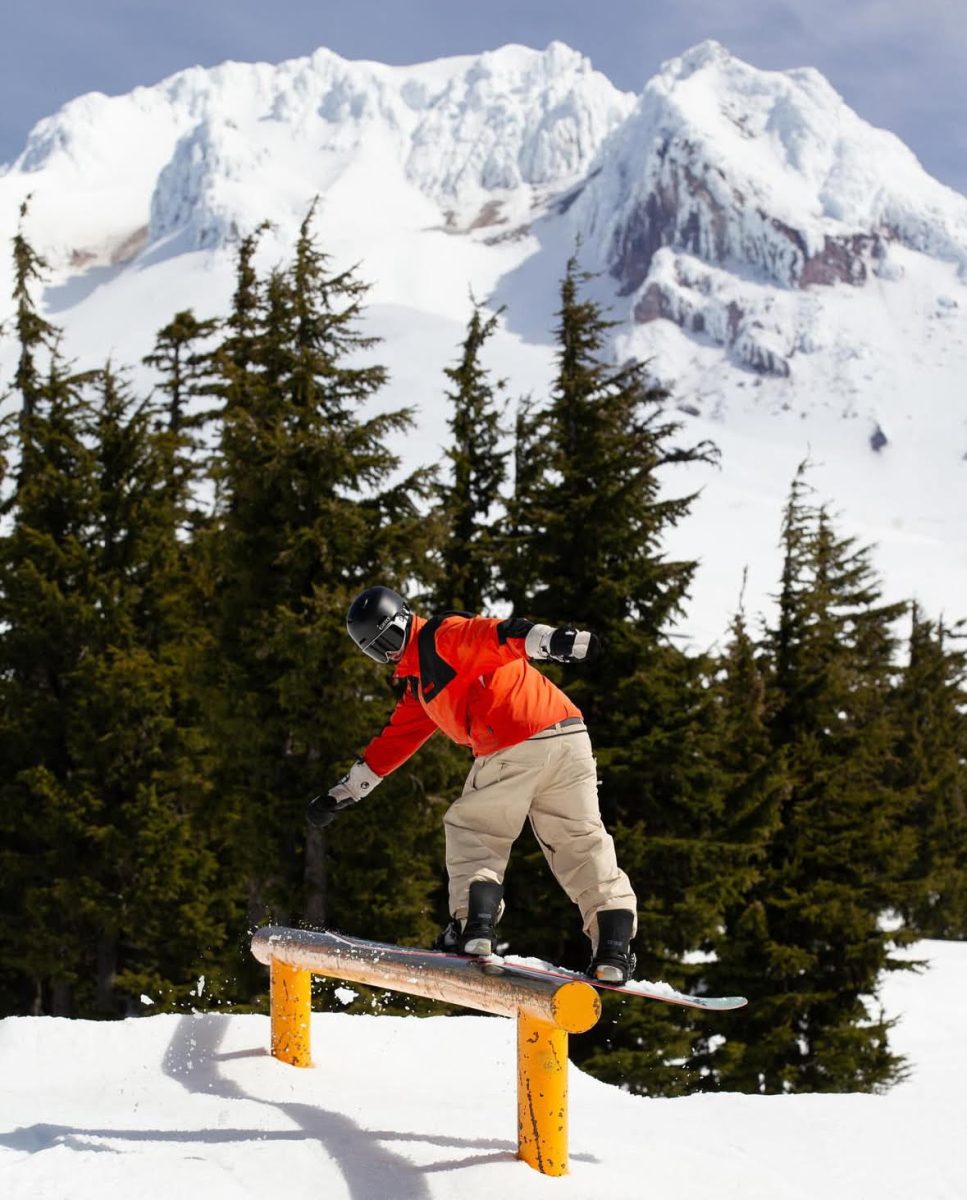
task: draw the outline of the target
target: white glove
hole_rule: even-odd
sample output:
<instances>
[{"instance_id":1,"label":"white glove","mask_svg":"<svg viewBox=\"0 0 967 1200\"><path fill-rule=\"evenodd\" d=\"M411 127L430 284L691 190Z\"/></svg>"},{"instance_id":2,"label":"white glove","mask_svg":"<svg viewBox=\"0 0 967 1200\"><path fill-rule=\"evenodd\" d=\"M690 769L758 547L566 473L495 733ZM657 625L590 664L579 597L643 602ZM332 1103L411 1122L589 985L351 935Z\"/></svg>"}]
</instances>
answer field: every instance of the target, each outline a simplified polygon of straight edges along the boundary
<instances>
[{"instance_id":1,"label":"white glove","mask_svg":"<svg viewBox=\"0 0 967 1200\"><path fill-rule=\"evenodd\" d=\"M348 773L329 790L328 796L341 805L348 803L357 802L372 791L382 781L382 777L373 772L363 760L359 759L353 765Z\"/></svg>"},{"instance_id":2,"label":"white glove","mask_svg":"<svg viewBox=\"0 0 967 1200\"><path fill-rule=\"evenodd\" d=\"M382 781L382 777L375 774L362 759L357 761L346 775L324 795L316 796L309 804L307 811L307 820L315 827L321 829L327 827L335 818L337 814L369 793Z\"/></svg>"},{"instance_id":3,"label":"white glove","mask_svg":"<svg viewBox=\"0 0 967 1200\"><path fill-rule=\"evenodd\" d=\"M545 661L551 660L566 663L593 659L597 654L598 640L595 634L587 631L579 631L572 628L556 628L546 625L534 624L528 632L525 639L525 650L529 658Z\"/></svg>"}]
</instances>

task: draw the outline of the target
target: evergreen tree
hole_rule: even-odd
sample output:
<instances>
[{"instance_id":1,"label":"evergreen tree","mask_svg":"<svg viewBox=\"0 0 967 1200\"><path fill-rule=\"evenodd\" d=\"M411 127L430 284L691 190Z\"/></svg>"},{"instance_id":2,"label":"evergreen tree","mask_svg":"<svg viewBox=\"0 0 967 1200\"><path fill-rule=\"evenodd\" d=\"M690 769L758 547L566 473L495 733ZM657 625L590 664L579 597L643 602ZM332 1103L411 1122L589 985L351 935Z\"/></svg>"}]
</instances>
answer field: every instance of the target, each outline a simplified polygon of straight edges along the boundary
<instances>
[{"instance_id":1,"label":"evergreen tree","mask_svg":"<svg viewBox=\"0 0 967 1200\"><path fill-rule=\"evenodd\" d=\"M647 366L635 360L613 367L603 359L606 340L615 323L604 318L597 302L581 296L581 284L588 279L572 257L562 283L557 340L558 368L550 402L528 433L528 443L537 463L525 465L525 474L539 475L518 502L528 534L523 547L531 572L529 602L537 611L593 615L599 624L631 622L655 639L679 612L696 564L670 561L662 552L662 539L688 512L694 496L670 497L661 496L662 470L670 464L710 461L716 453L708 443L685 448L672 444L682 427L665 413L666 392L648 381Z\"/></svg>"},{"instance_id":2,"label":"evergreen tree","mask_svg":"<svg viewBox=\"0 0 967 1200\"><path fill-rule=\"evenodd\" d=\"M219 772L220 820L231 830L232 862L245 886L249 920L324 921L373 936L399 937L407 928L427 934L429 897L438 880L436 816L414 777L404 772L327 834L306 831L304 812L309 797L336 780L380 724L393 701L387 678L352 645L345 632L345 613L354 594L377 579L400 584L420 576L429 544L417 503L428 493L423 473L392 481L399 462L386 443L411 425L407 410L368 416L363 411L386 381L382 366L359 364L374 342L359 331L365 288L351 271L333 272L312 238L312 211L300 229L291 266L260 279L253 267L254 239L242 242L229 336L216 354L223 405L217 477L221 508L213 556L217 579L217 652L212 671L214 724L224 753Z\"/></svg>"},{"instance_id":3,"label":"evergreen tree","mask_svg":"<svg viewBox=\"0 0 967 1200\"><path fill-rule=\"evenodd\" d=\"M15 327L19 350L18 363L14 380L15 391L20 396L22 421L27 422L39 403L44 389L43 371L38 362L39 357L54 350L58 336L57 331L41 314L34 301L33 288L44 281L47 263L36 251L25 234L24 227L30 203L26 199L20 206L20 221L13 243L14 286L13 297L16 306Z\"/></svg>"},{"instance_id":4,"label":"evergreen tree","mask_svg":"<svg viewBox=\"0 0 967 1200\"><path fill-rule=\"evenodd\" d=\"M780 806L787 784L783 753L773 750L770 729L768 660L760 651L748 629L745 613L740 609L733 620L730 640L717 672L717 688L720 718L718 760L730 782L725 803L729 822L738 840L756 843L764 851L770 835L777 830Z\"/></svg>"},{"instance_id":5,"label":"evergreen tree","mask_svg":"<svg viewBox=\"0 0 967 1200\"><path fill-rule=\"evenodd\" d=\"M199 321L189 309L179 313L157 333L154 350L141 361L155 368L159 376L157 388L165 398L164 412L158 421L158 431L162 436L159 445L168 451L167 487L172 491L172 502L181 510L186 533L204 524L203 497L194 495L194 486L204 472L206 452L202 432L214 414L196 404L202 397L211 398L215 396L213 352L205 348L220 327L216 319Z\"/></svg>"},{"instance_id":6,"label":"evergreen tree","mask_svg":"<svg viewBox=\"0 0 967 1200\"><path fill-rule=\"evenodd\" d=\"M70 1013L70 987L80 972L75 933L78 890L76 862L88 815L75 797L58 795L70 769L63 700L70 671L83 653L90 612L78 601L78 584L87 576L86 545L91 524L94 489L93 461L81 438L83 379L70 375L56 354L57 332L38 312L32 289L43 280L45 265L24 233L25 204L14 244L15 333L20 349L14 391L20 417L10 449L18 470L2 508L6 523L0 542L0 759L5 764L0 784L0 903L5 919L0 925L0 982L7 1010Z\"/></svg>"},{"instance_id":7,"label":"evergreen tree","mask_svg":"<svg viewBox=\"0 0 967 1200\"><path fill-rule=\"evenodd\" d=\"M681 427L666 414L667 393L651 384L642 363L611 366L603 355L610 326L597 304L580 293L585 278L572 258L562 283L558 329L558 371L548 406L523 409L518 422L517 479L510 507L504 564L505 592L520 614L554 624L569 623L596 631L604 645L597 663L555 674L587 718L602 773L601 809L618 845L619 859L639 893L639 961L645 975L687 985L689 972L682 955L713 930L730 852L721 846L720 799L714 755L715 710L706 683L707 663L678 652L667 639L668 624L681 608L695 564L669 560L663 552L663 537L686 515L692 498L665 495L666 467L713 459L713 447L675 445ZM607 1023L579 1044L589 1070L636 1090L679 1092L689 1083L676 1063L689 1056L692 1036L684 1020L658 1006L627 1007L613 1033ZM587 965L587 945L577 934L573 912L535 854L509 873L506 937L525 939L529 952L578 966ZM525 934L518 934L518 911L525 895ZM543 928L535 928L534 912L543 915Z\"/></svg>"},{"instance_id":8,"label":"evergreen tree","mask_svg":"<svg viewBox=\"0 0 967 1200\"><path fill-rule=\"evenodd\" d=\"M905 818L916 839L915 857L897 905L911 930L926 938L967 939L967 685L967 653L963 623L948 627L941 621L930 621L914 605L908 661L894 696L894 716L899 732L893 759L892 785L906 797Z\"/></svg>"},{"instance_id":9,"label":"evergreen tree","mask_svg":"<svg viewBox=\"0 0 967 1200\"><path fill-rule=\"evenodd\" d=\"M159 389L167 396L166 427L170 433L179 434L198 425L200 416L187 411L193 400L211 392L212 356L199 346L212 337L218 328L218 321L213 319L199 321L191 310L180 311L157 335L154 350L143 359L144 363L157 369L162 377Z\"/></svg>"},{"instance_id":10,"label":"evergreen tree","mask_svg":"<svg viewBox=\"0 0 967 1200\"><path fill-rule=\"evenodd\" d=\"M533 544L542 533L540 502L543 482L549 472L549 448L543 440L546 414L529 395L520 401L515 415L512 456L513 468L512 494L501 522L502 534L499 539L497 557L501 596L510 605L512 613L521 614L529 611L535 576L530 554Z\"/></svg>"},{"instance_id":11,"label":"evergreen tree","mask_svg":"<svg viewBox=\"0 0 967 1200\"><path fill-rule=\"evenodd\" d=\"M448 422L452 440L446 454L450 464L450 481L436 483L434 491L447 527L441 554L441 576L434 590L435 610L484 611L497 590L495 522L501 487L506 477L506 453L499 449L502 433L497 398L504 384L492 380L480 360L482 350L496 328L499 314L485 318L475 303L459 363L444 370L453 387L447 395L452 408Z\"/></svg>"},{"instance_id":12,"label":"evergreen tree","mask_svg":"<svg viewBox=\"0 0 967 1200\"><path fill-rule=\"evenodd\" d=\"M752 888L724 938L722 971L741 981L759 979L755 1002L742 1025L742 1044L734 1043L719 1075L722 1087L761 1092L875 1090L895 1080L901 1065L886 1043L890 1023L872 1005L881 971L895 965L889 955L891 937L878 925L909 859L910 843L902 828L902 800L887 782L895 736L890 710L895 642L893 627L904 606L883 603L867 549L837 535L826 510L810 506L803 469L793 486L782 529L785 554L777 625L768 632L765 648L772 666L768 719L773 750L783 755L787 774L780 816L759 882Z\"/></svg>"},{"instance_id":13,"label":"evergreen tree","mask_svg":"<svg viewBox=\"0 0 967 1200\"><path fill-rule=\"evenodd\" d=\"M69 786L74 766L69 725L74 673L86 653L96 615L85 585L91 574L90 543L96 501L94 460L81 435L84 416L83 381L69 375L55 356L44 380L38 371L28 383L15 450L21 466L13 493L3 507L10 524L0 540L0 758L5 764L0 786L0 897L5 918L0 928L0 969L13 1010L72 1015L72 987L85 976L84 873L96 800ZM22 361L39 350L36 344L21 354Z\"/></svg>"},{"instance_id":14,"label":"evergreen tree","mask_svg":"<svg viewBox=\"0 0 967 1200\"><path fill-rule=\"evenodd\" d=\"M776 834L782 806L789 787L784 750L773 748L770 728L769 661L750 633L741 608L733 620L730 641L717 665L714 685L718 714L716 737L718 766L722 774L721 819L727 840L737 852L734 863L745 868L725 877L731 888L717 897L725 915L717 935L709 939L707 948L714 953L702 969L708 991L713 994L742 994L757 999L762 989L763 964L745 944L747 927L757 928L761 902L760 888L771 839ZM701 1031L694 1063L699 1072L703 1089L716 1089L735 1061L747 1053L749 1034L743 1011L721 1014L714 1026Z\"/></svg>"},{"instance_id":15,"label":"evergreen tree","mask_svg":"<svg viewBox=\"0 0 967 1200\"><path fill-rule=\"evenodd\" d=\"M196 724L185 710L185 665L191 654L191 629L182 614L186 580L171 489L165 485L169 454L152 431L153 414L118 388L113 372L70 374L56 354L56 329L30 316L33 253L21 235L15 260L21 307L21 347L22 415L15 450L22 466L4 508L10 524L0 543L0 745L5 766L0 807L4 923L0 943L0 969L7 1010L82 1015L123 1011L145 989L165 1003L196 974L201 949L221 936L204 885L215 864L192 820L194 800L203 794L196 765ZM45 376L38 365L46 351L49 360Z\"/></svg>"},{"instance_id":16,"label":"evergreen tree","mask_svg":"<svg viewBox=\"0 0 967 1200\"><path fill-rule=\"evenodd\" d=\"M217 859L206 817L212 786L204 771L212 753L206 742L194 669L206 644L190 547L179 538L187 495L178 496L171 488L171 445L152 405L136 400L108 367L100 377L90 430L98 477L98 507L92 559L97 621L90 650L76 671L76 701L71 710L76 786L87 789L98 804L96 843L99 854L89 880L87 904L97 928L96 1001L102 1011L133 1003L145 991L163 1006L187 1005L190 985L204 972L211 992L223 988L217 969L226 933Z\"/></svg>"}]
</instances>

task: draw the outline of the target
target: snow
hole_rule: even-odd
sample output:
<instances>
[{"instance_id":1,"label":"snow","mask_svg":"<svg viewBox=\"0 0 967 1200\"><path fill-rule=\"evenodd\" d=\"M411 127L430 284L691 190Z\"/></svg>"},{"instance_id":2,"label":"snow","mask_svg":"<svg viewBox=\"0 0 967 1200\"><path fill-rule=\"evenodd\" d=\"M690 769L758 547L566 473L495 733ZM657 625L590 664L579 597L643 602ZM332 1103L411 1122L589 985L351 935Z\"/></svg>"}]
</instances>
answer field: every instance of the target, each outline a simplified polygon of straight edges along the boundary
<instances>
[{"instance_id":1,"label":"snow","mask_svg":"<svg viewBox=\"0 0 967 1200\"><path fill-rule=\"evenodd\" d=\"M671 389L689 440L711 437L722 449L722 467L677 471L669 487L701 494L667 550L701 561L683 636L706 645L721 639L747 573L746 611L767 613L777 584L780 507L799 461L811 458L817 499L831 503L844 532L875 543L889 598L918 597L931 615L965 616L967 587L967 283L967 200L930 179L893 135L867 126L815 71L759 72L708 42L669 62L637 99L617 90L578 53L556 42L541 52L518 46L407 67L348 61L326 50L286 63L197 68L123 96L84 95L35 127L19 160L0 170L0 243L13 236L20 202L32 193L29 232L53 267L46 311L66 329L65 353L82 363L139 363L161 325L190 304L201 318L224 312L232 289L232 242L270 215L259 261L280 263L314 195L321 241L339 268L356 262L372 285L366 331L386 339L373 356L392 372L381 406L415 406L418 427L396 445L408 467L439 461L446 436L443 369L455 360L473 295L508 305L488 360L512 397L545 395L553 371L556 286L578 234L586 265L604 270L593 286L619 319L615 355L646 358ZM914 1064L911 1078L885 1096L637 1098L572 1071L570 1177L545 1180L515 1160L514 1027L498 1018L394 1018L318 1013L313 1020L316 1067L300 1073L268 1058L266 1018L228 1015L149 1016L111 1024L23 1018L0 1022L0 1194L4 1199L190 1195L384 1198L531 1196L634 1200L647 1193L694 1197L964 1200L967 1171L958 1155L966 1052L956 998L967 985L967 946L925 942L929 973L889 977L882 990L887 1013L901 1017L892 1044ZM640 277L623 279L617 255L642 203L662 187L682 201L677 239L658 247ZM809 255L855 235L878 245L856 253L864 281L796 287ZM634 313L652 284L664 314L644 324ZM0 259L0 322L9 314L9 262ZM0 394L9 383L14 358L0 346ZM197 980L190 1002L203 1004L204 979Z\"/></svg>"},{"instance_id":2,"label":"snow","mask_svg":"<svg viewBox=\"0 0 967 1200\"><path fill-rule=\"evenodd\" d=\"M646 86L633 113L613 134L600 153L601 170L581 197L575 212L607 242L627 219L627 210L662 182L679 189L683 201L678 214L682 229L698 215L703 257L711 261L753 262L779 283L790 283L801 268L804 255L822 250L826 236L889 231L904 244L967 268L967 199L928 176L910 150L892 134L863 122L816 70L761 71L741 61L717 43L709 40L666 64ZM790 247L777 221L800 233L803 245ZM722 205L721 224L713 220L712 203ZM682 187L689 171L699 187Z\"/></svg>"},{"instance_id":3,"label":"snow","mask_svg":"<svg viewBox=\"0 0 967 1200\"><path fill-rule=\"evenodd\" d=\"M406 68L346 60L326 49L278 65L229 63L208 71L196 67L124 96L84 95L35 126L20 157L0 177L0 233L5 241L21 199L30 192L41 244L56 268L71 264L71 255L93 255L102 264L125 238L147 225L150 242L184 231L191 249L216 247L238 230L249 231L268 215L289 232L304 214L308 198L328 192L360 157L372 164L354 198L369 193L372 207L390 210L409 189L427 199L421 218L438 223L445 205L459 224L469 224L490 199L522 203L517 191L566 186L583 175L605 137L629 113L634 98L619 91L580 54L557 42L541 52L518 46Z\"/></svg>"},{"instance_id":4,"label":"snow","mask_svg":"<svg viewBox=\"0 0 967 1200\"><path fill-rule=\"evenodd\" d=\"M887 1015L900 1017L891 1044L911 1059L911 1077L885 1095L712 1095L670 1099L636 1097L570 1068L570 1174L546 1179L516 1159L515 1035L512 1021L477 1016L418 1018L319 1013L313 1015L314 1067L299 1071L268 1056L268 1018L207 1013L133 1018L117 1023L10 1017L0 1023L0 1192L6 1200L97 1200L126 1194L152 1200L178 1193L221 1200L259 1195L358 1200L487 1200L491 1197L636 1200L645 1195L675 1195L678 1200L708 1200L709 1196L747 1200L847 1200L875 1196L879 1200L960 1200L967 1195L967 1171L961 1150L963 1078L967 1054L957 998L967 986L967 943L923 942L911 954L930 963L926 973L888 976L882 994Z\"/></svg>"},{"instance_id":5,"label":"snow","mask_svg":"<svg viewBox=\"0 0 967 1200\"><path fill-rule=\"evenodd\" d=\"M316 230L336 269L355 264L371 284L366 332L386 339L371 355L391 372L379 407L415 407L417 427L394 445L407 469L440 461L447 437L444 370L457 356L473 297L506 310L486 359L510 399L546 396L553 376L558 283L579 236L582 264L601 273L589 286L617 321L613 353L647 360L679 409L685 441L709 438L722 449L721 466L669 471L669 492L699 492L693 512L668 540L668 554L699 560L692 601L677 634L702 648L722 641L743 587L749 616L772 616L782 506L798 463L811 459L816 497L838 515L841 532L878 545L875 557L891 600L917 598L931 616L966 616L967 574L967 199L931 179L894 135L866 124L815 70L760 71L709 41L668 62L637 98L617 90L580 54L557 42L540 51L518 46L408 67L348 61L325 49L293 61L196 68L123 96L84 95L36 126L21 156L0 173L0 244L13 235L22 198L33 195L28 232L53 269L46 310L66 331L64 351L81 365L132 363L134 383L148 387L152 376L138 364L172 314L191 305L200 318L225 313L233 287L233 247L269 216L259 258L263 269L286 261L298 223L318 196ZM10 341L0 345L0 396L9 384L16 358ZM9 262L0 256L0 323L10 314ZM648 203L660 210L642 225Z\"/></svg>"}]
</instances>

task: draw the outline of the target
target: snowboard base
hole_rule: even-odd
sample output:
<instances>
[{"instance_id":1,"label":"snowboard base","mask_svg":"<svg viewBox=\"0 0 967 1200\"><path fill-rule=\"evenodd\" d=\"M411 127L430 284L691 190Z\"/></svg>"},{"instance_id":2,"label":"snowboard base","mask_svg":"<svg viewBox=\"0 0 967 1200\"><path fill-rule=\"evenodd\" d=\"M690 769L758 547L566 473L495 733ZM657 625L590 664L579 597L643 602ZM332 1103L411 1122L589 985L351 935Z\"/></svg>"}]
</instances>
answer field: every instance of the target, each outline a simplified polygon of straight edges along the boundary
<instances>
[{"instance_id":1,"label":"snowboard base","mask_svg":"<svg viewBox=\"0 0 967 1200\"><path fill-rule=\"evenodd\" d=\"M705 1011L731 1011L748 1005L747 998L740 996L719 996L691 995L680 992L665 983L633 979L621 985L598 980L580 972L571 971L536 958L494 955L477 957L423 948L391 946L363 939L345 937L346 943L369 947L390 949L395 953L411 956L415 959L445 959L462 963L470 969L478 969L486 974L541 976L588 983L598 989ZM343 939L344 936L327 929L328 936Z\"/></svg>"},{"instance_id":2,"label":"snowboard base","mask_svg":"<svg viewBox=\"0 0 967 1200\"><path fill-rule=\"evenodd\" d=\"M528 958L491 956L480 960L483 970L488 973L525 974L548 976L565 980L576 980L588 983L599 989L642 998L661 1001L680 1006L709 1011L729 1011L746 1006L748 1002L747 998L740 996L725 997L721 996L691 995L681 992L664 983L641 980L630 980L624 984L617 984L599 980L580 972L573 972L538 959Z\"/></svg>"}]
</instances>

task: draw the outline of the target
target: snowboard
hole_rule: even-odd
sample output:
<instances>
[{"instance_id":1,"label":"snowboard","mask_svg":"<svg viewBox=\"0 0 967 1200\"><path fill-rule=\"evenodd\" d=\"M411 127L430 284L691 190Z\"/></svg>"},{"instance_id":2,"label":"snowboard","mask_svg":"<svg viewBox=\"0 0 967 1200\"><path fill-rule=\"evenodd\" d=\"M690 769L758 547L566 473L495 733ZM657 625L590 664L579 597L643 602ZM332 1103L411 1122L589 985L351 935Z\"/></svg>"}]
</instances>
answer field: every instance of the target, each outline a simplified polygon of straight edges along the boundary
<instances>
[{"instance_id":1,"label":"snowboard","mask_svg":"<svg viewBox=\"0 0 967 1200\"><path fill-rule=\"evenodd\" d=\"M491 956L486 958L477 959L485 973L494 973L548 976L566 981L575 980L588 983L600 990L615 992L624 995L660 1001L680 1006L709 1011L728 1011L747 1006L747 998L740 996L726 997L722 996L690 995L679 991L664 983L630 979L626 984L617 984L599 980L580 972L574 972L537 959L510 957Z\"/></svg>"},{"instance_id":2,"label":"snowboard","mask_svg":"<svg viewBox=\"0 0 967 1200\"><path fill-rule=\"evenodd\" d=\"M631 980L624 984L609 983L535 958L523 958L516 956L469 956L439 950L397 946L341 936L327 929L327 936L344 942L348 945L384 950L419 960L445 959L463 964L469 969L476 969L491 975L552 977L564 981L578 981L590 984L600 990L707 1011L729 1011L743 1007L749 1002L742 996L728 997L684 994L662 982Z\"/></svg>"}]
</instances>

